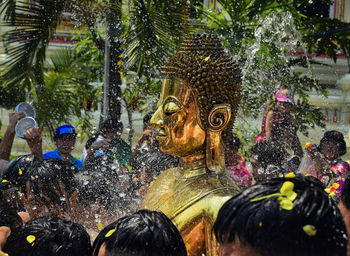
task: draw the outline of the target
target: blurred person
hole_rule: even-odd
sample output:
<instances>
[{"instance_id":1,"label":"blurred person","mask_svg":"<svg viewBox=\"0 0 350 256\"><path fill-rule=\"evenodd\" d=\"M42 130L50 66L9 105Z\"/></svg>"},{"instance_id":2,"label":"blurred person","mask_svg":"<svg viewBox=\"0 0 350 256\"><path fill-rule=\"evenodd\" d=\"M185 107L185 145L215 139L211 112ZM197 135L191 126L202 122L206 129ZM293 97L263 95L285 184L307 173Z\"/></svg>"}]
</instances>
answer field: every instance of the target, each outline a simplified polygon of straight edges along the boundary
<instances>
[{"instance_id":1,"label":"blurred person","mask_svg":"<svg viewBox=\"0 0 350 256\"><path fill-rule=\"evenodd\" d=\"M285 153L278 143L271 141L262 141L254 145L251 149L251 154L250 161L252 165L252 174L255 182L259 182L266 179L278 177L283 176L286 171L283 167L285 163Z\"/></svg>"},{"instance_id":2,"label":"blurred person","mask_svg":"<svg viewBox=\"0 0 350 256\"><path fill-rule=\"evenodd\" d=\"M69 125L62 125L57 128L54 135L54 141L57 148L54 151L46 152L43 156L44 159L49 158L53 158L62 160L69 163L73 163L78 169L79 171L82 169L83 165L82 161L79 160L71 155L72 150L73 151L76 141L76 135L77 135L73 126Z\"/></svg>"},{"instance_id":3,"label":"blurred person","mask_svg":"<svg viewBox=\"0 0 350 256\"><path fill-rule=\"evenodd\" d=\"M101 228L127 213L130 204L123 204L123 198L120 197L119 190L112 181L102 173L85 171L75 175L75 179L78 193L77 199L82 208L83 213L76 221L84 226L90 234L95 234L95 236L103 229Z\"/></svg>"},{"instance_id":4,"label":"blurred person","mask_svg":"<svg viewBox=\"0 0 350 256\"><path fill-rule=\"evenodd\" d=\"M9 113L9 123L5 133L0 143L0 175L1 177L6 168L9 160L10 159L11 151L15 135L15 129L17 122L21 119L25 117L25 113L21 111L22 112L13 112Z\"/></svg>"},{"instance_id":5,"label":"blurred person","mask_svg":"<svg viewBox=\"0 0 350 256\"><path fill-rule=\"evenodd\" d=\"M333 130L325 132L318 146L312 145L306 148L306 156L303 157L309 157L311 161L308 165L312 166L303 166L303 170L299 170L304 173L309 173L319 179L323 181L332 190L332 194L335 200L339 199L345 180L350 174L350 165L346 162L339 158L347 153L346 144L343 134L338 131Z\"/></svg>"},{"instance_id":6,"label":"blurred person","mask_svg":"<svg viewBox=\"0 0 350 256\"><path fill-rule=\"evenodd\" d=\"M162 172L170 168L178 166L179 162L179 158L165 153L161 151L159 147L159 143L156 138L156 132L148 125L153 113L148 113L143 119L143 133L142 135L134 147L132 155L130 162L129 162L133 169L133 178L135 190L140 193L134 196L138 196L142 198L142 196L146 193L148 188L153 180Z\"/></svg>"},{"instance_id":7,"label":"blurred person","mask_svg":"<svg viewBox=\"0 0 350 256\"><path fill-rule=\"evenodd\" d=\"M346 227L341 214L335 203L324 190L324 186L316 178L299 175L286 177L270 179L246 189L226 202L219 211L214 227L214 232L221 246L221 255L231 256L346 256L348 239Z\"/></svg>"},{"instance_id":8,"label":"blurred person","mask_svg":"<svg viewBox=\"0 0 350 256\"><path fill-rule=\"evenodd\" d=\"M284 89L279 89L275 95L274 103L270 106L268 111L265 114L262 123L262 130L255 140L255 142L266 141L264 140L270 141L271 140L279 143L281 142L283 147L286 144L283 142L287 142L289 147L293 150L293 154L297 156L301 159L303 155L302 148L299 139L297 135L297 130L294 119L291 114L291 111L294 104L294 99L291 91ZM278 133L275 132L278 130ZM283 130L281 129L283 126Z\"/></svg>"},{"instance_id":9,"label":"blurred person","mask_svg":"<svg viewBox=\"0 0 350 256\"><path fill-rule=\"evenodd\" d=\"M163 213L156 211L140 210L135 213L124 217L109 225L102 230L95 240L93 246L93 256L112 256L127 255L150 256L186 256L187 254L185 245L179 232L171 221Z\"/></svg>"},{"instance_id":10,"label":"blurred person","mask_svg":"<svg viewBox=\"0 0 350 256\"><path fill-rule=\"evenodd\" d=\"M241 188L250 186L252 182L252 176L250 172L247 168L243 156L239 155L238 151L240 147L240 141L236 134L232 133L228 140L225 141L225 159L226 171L228 175L236 185L237 185Z\"/></svg>"},{"instance_id":11,"label":"blurred person","mask_svg":"<svg viewBox=\"0 0 350 256\"><path fill-rule=\"evenodd\" d=\"M27 173L26 188L22 195L26 210L31 219L41 216L54 215L58 217L65 217L76 218L80 213L80 207L77 201L77 195L74 177L75 170L75 166L58 159L44 159L43 161L35 162L30 168Z\"/></svg>"},{"instance_id":12,"label":"blurred person","mask_svg":"<svg viewBox=\"0 0 350 256\"><path fill-rule=\"evenodd\" d=\"M34 219L25 224L24 226L13 231L9 237L4 247L4 252L5 252L12 256L26 256L30 255L53 256L91 256L91 249L90 238L84 227L69 220L62 219L52 216L47 216Z\"/></svg>"},{"instance_id":13,"label":"blurred person","mask_svg":"<svg viewBox=\"0 0 350 256\"><path fill-rule=\"evenodd\" d=\"M120 138L121 135L123 131L123 123L119 120L111 118L106 120L102 123L102 124L99 132L90 138L87 141L83 151L81 159L84 162L88 154L89 153L95 156L95 157L99 155L103 154L103 149L109 148L112 139L116 138Z\"/></svg>"},{"instance_id":14,"label":"blurred person","mask_svg":"<svg viewBox=\"0 0 350 256\"><path fill-rule=\"evenodd\" d=\"M341 192L340 199L338 205L340 211L343 217L344 221L346 225L348 236L350 233L350 177L347 177L345 181L344 185ZM350 255L350 245L348 242L348 255Z\"/></svg>"}]
</instances>

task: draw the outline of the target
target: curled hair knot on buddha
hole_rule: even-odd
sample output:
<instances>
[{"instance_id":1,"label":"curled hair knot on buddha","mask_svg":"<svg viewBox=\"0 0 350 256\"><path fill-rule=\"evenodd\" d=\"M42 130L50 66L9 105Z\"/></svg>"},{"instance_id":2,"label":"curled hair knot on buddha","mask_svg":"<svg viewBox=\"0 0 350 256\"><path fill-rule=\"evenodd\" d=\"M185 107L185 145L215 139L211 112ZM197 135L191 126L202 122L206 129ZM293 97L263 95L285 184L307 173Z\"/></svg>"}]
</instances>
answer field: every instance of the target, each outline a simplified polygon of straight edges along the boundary
<instances>
[{"instance_id":1,"label":"curled hair knot on buddha","mask_svg":"<svg viewBox=\"0 0 350 256\"><path fill-rule=\"evenodd\" d=\"M180 49L164 66L162 70L162 74L164 78L179 78L185 81L194 93L195 99L199 108L199 112L202 128L206 130L210 127L209 117L212 109L218 104L229 104L231 113L231 118L228 123L225 130L231 130L238 107L241 82L241 72L237 64L225 53L221 43L217 35L197 34L190 34L184 41Z\"/></svg>"}]
</instances>

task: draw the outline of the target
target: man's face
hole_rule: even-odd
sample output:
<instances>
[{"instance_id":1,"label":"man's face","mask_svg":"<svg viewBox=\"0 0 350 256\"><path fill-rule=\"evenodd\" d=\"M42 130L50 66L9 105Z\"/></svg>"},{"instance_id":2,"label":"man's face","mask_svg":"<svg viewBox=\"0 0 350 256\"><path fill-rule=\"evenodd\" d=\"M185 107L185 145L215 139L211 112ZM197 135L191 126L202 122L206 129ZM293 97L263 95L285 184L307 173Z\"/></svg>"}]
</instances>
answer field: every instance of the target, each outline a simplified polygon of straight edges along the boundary
<instances>
[{"instance_id":1,"label":"man's face","mask_svg":"<svg viewBox=\"0 0 350 256\"><path fill-rule=\"evenodd\" d=\"M194 100L194 96L189 86L185 85L184 81L180 79L164 79L162 87L162 92L158 103L158 107L150 122L150 125L156 128L157 136L161 150L166 153L182 157L189 156L202 150L203 152L206 132L201 128L199 119L197 116L199 110Z\"/></svg>"},{"instance_id":2,"label":"man's face","mask_svg":"<svg viewBox=\"0 0 350 256\"><path fill-rule=\"evenodd\" d=\"M226 242L222 244L221 243L220 252L220 256L262 256L258 253L257 253L250 248L250 246L245 243L240 242L239 239L236 238L234 242Z\"/></svg>"},{"instance_id":3,"label":"man's face","mask_svg":"<svg viewBox=\"0 0 350 256\"><path fill-rule=\"evenodd\" d=\"M74 148L76 142L76 138L74 134L63 134L58 137L55 142L59 153L64 154L70 154Z\"/></svg>"}]
</instances>

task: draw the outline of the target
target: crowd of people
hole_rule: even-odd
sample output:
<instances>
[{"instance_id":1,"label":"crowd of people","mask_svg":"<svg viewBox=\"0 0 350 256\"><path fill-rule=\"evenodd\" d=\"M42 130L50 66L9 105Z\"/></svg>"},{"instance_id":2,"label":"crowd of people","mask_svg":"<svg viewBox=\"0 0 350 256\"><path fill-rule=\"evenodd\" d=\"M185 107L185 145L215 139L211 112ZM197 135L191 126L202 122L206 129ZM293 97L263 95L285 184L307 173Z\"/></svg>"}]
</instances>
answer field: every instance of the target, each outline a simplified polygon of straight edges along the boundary
<instances>
[{"instance_id":1,"label":"crowd of people","mask_svg":"<svg viewBox=\"0 0 350 256\"><path fill-rule=\"evenodd\" d=\"M88 139L80 160L72 155L77 135L74 127L70 125L59 126L54 133L55 150L43 154L42 139L39 128L31 128L24 135L30 149L30 154L16 157L10 161L11 149L15 134L14 128L17 122L26 115L22 112L9 114L9 125L0 144L0 255L92 255L97 256L128 255L187 255L186 248L179 232L171 221L161 211L137 210L151 182L166 169L178 166L180 159L160 151L155 132L148 124L153 113L145 116L142 136L133 148L120 137L123 131L123 124L120 120L108 119L103 122L98 133ZM291 112L295 101L288 90L281 89L276 93L274 101L264 115L262 129L250 151L250 159L245 159L239 154L240 140L233 132L224 144L227 176L241 189L240 193L226 202L219 211L213 230L220 245L220 255L243 256L276 256L309 255L346 256L348 251L350 223L350 165L339 157L346 155L346 145L343 134L337 131L326 131L318 146L308 142L303 153ZM251 163L252 169L247 169L246 160Z\"/></svg>"}]
</instances>

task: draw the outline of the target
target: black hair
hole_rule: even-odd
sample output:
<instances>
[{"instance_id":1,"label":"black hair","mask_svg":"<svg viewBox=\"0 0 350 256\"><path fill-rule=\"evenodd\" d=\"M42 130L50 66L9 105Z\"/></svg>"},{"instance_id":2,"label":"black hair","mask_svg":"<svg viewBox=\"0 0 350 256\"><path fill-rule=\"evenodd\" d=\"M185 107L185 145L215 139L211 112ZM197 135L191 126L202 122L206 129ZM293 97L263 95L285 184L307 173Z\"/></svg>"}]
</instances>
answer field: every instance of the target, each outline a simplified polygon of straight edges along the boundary
<instances>
[{"instance_id":1,"label":"black hair","mask_svg":"<svg viewBox=\"0 0 350 256\"><path fill-rule=\"evenodd\" d=\"M336 145L338 149L339 156L345 155L347 151L346 147L346 143L344 139L344 137L342 133L338 131L332 130L333 131L328 131L324 133L323 138L320 140L319 149L322 153L322 148L323 148L325 143L328 142L334 142Z\"/></svg>"},{"instance_id":2,"label":"black hair","mask_svg":"<svg viewBox=\"0 0 350 256\"><path fill-rule=\"evenodd\" d=\"M262 141L254 145L251 149L251 156L255 156L257 162L261 163L261 164L265 170L266 169L268 165L281 166L282 166L285 159L285 155L284 151L281 146L277 143L272 141Z\"/></svg>"},{"instance_id":3,"label":"black hair","mask_svg":"<svg viewBox=\"0 0 350 256\"><path fill-rule=\"evenodd\" d=\"M236 148L239 149L240 147L240 140L236 134L232 132L232 135L231 133L229 137L228 135L228 139L225 142L225 146L230 148L232 149Z\"/></svg>"},{"instance_id":4,"label":"black hair","mask_svg":"<svg viewBox=\"0 0 350 256\"><path fill-rule=\"evenodd\" d=\"M343 203L347 209L350 209L350 177L349 175L346 179L342 188L340 199L341 203L342 201Z\"/></svg>"},{"instance_id":5,"label":"black hair","mask_svg":"<svg viewBox=\"0 0 350 256\"><path fill-rule=\"evenodd\" d=\"M214 227L214 231L219 243L233 242L237 239L262 256L347 256L348 239L346 227L341 214L336 204L324 190L324 187L320 181L312 177L306 177L299 174L292 178L276 178L263 181L246 189L226 202L219 211ZM290 209L282 208L280 191L285 182L290 182L294 184L293 191L297 194Z\"/></svg>"},{"instance_id":6,"label":"black hair","mask_svg":"<svg viewBox=\"0 0 350 256\"><path fill-rule=\"evenodd\" d=\"M75 139L77 135L76 133L65 133L63 134L59 134L61 135L54 134L54 141L58 140L59 139L66 137L64 136L69 136L69 135L74 137Z\"/></svg>"},{"instance_id":7,"label":"black hair","mask_svg":"<svg viewBox=\"0 0 350 256\"><path fill-rule=\"evenodd\" d=\"M30 221L20 228L14 230L8 238L3 251L12 256L32 256L39 255L62 256L74 256L78 255L83 256L91 256L91 247L89 234L86 231L82 225L73 222L69 220L62 219L52 216L46 216L37 218Z\"/></svg>"},{"instance_id":8,"label":"black hair","mask_svg":"<svg viewBox=\"0 0 350 256\"><path fill-rule=\"evenodd\" d=\"M66 201L61 199L65 195L61 188L60 181L64 186L69 197L75 190L75 186L74 173L76 173L76 167L72 164L59 159L49 159L34 163L30 168L28 172L28 179L30 188L33 194L49 208L50 204L45 197L48 197L52 203L59 205L65 210L66 208Z\"/></svg>"},{"instance_id":9,"label":"black hair","mask_svg":"<svg viewBox=\"0 0 350 256\"><path fill-rule=\"evenodd\" d=\"M147 114L143 117L143 130L145 130L149 124L150 121L154 113L155 112L151 112Z\"/></svg>"},{"instance_id":10,"label":"black hair","mask_svg":"<svg viewBox=\"0 0 350 256\"><path fill-rule=\"evenodd\" d=\"M103 134L107 132L123 131L123 124L120 120L112 118L105 120L102 124L100 130L101 133Z\"/></svg>"},{"instance_id":11,"label":"black hair","mask_svg":"<svg viewBox=\"0 0 350 256\"><path fill-rule=\"evenodd\" d=\"M9 181L13 185L19 188L20 188L21 191L25 191L25 186L27 178L27 173L31 166L34 162L40 162L40 159L36 157L33 155L22 155L24 156L19 156L13 159L12 159L2 177L4 179Z\"/></svg>"},{"instance_id":12,"label":"black hair","mask_svg":"<svg viewBox=\"0 0 350 256\"><path fill-rule=\"evenodd\" d=\"M2 200L0 202L0 226L5 226L10 227L11 230L15 230L14 229L19 227L22 226L23 223L21 218L17 213L6 201Z\"/></svg>"},{"instance_id":13,"label":"black hair","mask_svg":"<svg viewBox=\"0 0 350 256\"><path fill-rule=\"evenodd\" d=\"M95 240L93 246L93 256L97 256L102 245L105 244L106 251L105 256L127 256L131 255L146 256L183 256L187 255L186 248L181 236L179 232L171 221L161 212L145 210L140 210L133 214L122 218L104 228L99 234Z\"/></svg>"}]
</instances>

